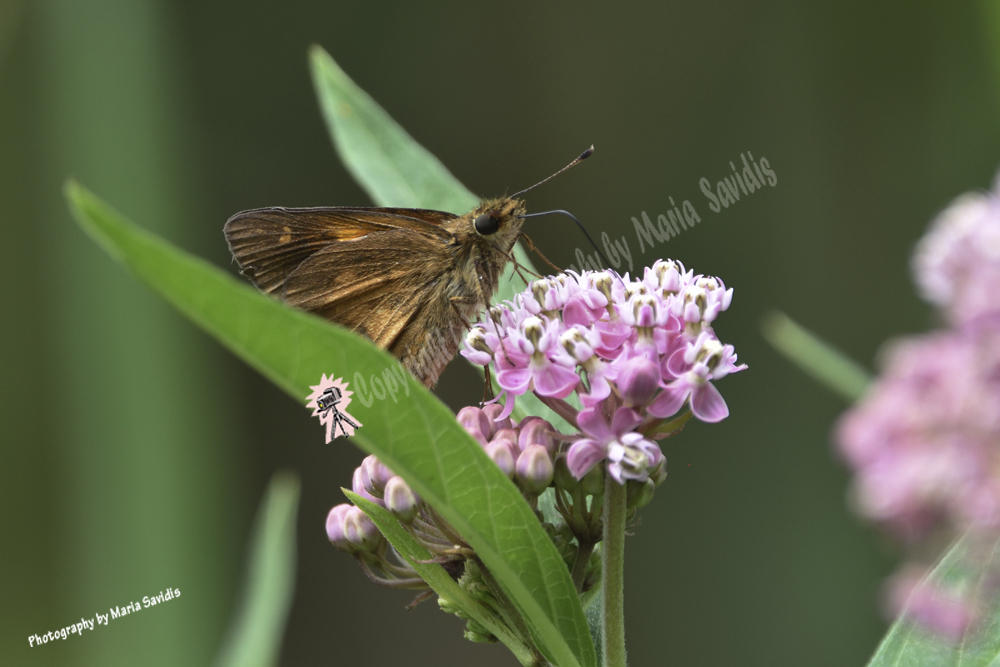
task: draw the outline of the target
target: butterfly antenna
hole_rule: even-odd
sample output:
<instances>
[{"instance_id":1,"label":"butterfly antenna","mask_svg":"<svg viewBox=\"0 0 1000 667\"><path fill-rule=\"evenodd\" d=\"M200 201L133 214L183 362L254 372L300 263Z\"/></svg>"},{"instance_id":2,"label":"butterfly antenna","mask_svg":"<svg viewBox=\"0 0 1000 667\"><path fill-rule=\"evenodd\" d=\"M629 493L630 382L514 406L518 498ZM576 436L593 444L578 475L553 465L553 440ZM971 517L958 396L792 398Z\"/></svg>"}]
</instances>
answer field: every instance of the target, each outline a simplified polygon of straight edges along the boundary
<instances>
[{"instance_id":1,"label":"butterfly antenna","mask_svg":"<svg viewBox=\"0 0 1000 667\"><path fill-rule=\"evenodd\" d=\"M594 151L594 146L591 146L578 157L565 167L539 182L529 187L510 196L511 198L516 197L550 180L560 174L573 167L592 155Z\"/></svg>"}]
</instances>

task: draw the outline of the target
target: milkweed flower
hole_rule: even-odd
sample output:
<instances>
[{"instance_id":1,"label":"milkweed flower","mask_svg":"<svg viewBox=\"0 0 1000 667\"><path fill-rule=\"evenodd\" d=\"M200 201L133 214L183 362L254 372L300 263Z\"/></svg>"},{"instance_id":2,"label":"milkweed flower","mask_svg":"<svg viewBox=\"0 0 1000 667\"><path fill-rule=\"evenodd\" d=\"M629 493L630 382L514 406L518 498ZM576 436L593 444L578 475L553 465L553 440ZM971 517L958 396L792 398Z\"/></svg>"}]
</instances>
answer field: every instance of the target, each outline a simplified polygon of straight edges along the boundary
<instances>
[{"instance_id":1,"label":"milkweed flower","mask_svg":"<svg viewBox=\"0 0 1000 667\"><path fill-rule=\"evenodd\" d=\"M994 327L1000 324L1000 300L997 296L1000 285L1000 175L991 191L984 193L967 193L959 197L933 221L927 233L918 244L912 261L915 280L923 297L942 310L951 324L961 327L991 322Z\"/></svg>"},{"instance_id":2,"label":"milkweed flower","mask_svg":"<svg viewBox=\"0 0 1000 667\"><path fill-rule=\"evenodd\" d=\"M855 472L853 496L856 507L867 517L883 524L907 541L917 542L943 528L956 533L972 527L1000 528L1000 336L991 331L945 331L895 342L884 356L883 371L862 402L843 417L836 432L840 450Z\"/></svg>"},{"instance_id":3,"label":"milkweed flower","mask_svg":"<svg viewBox=\"0 0 1000 667\"><path fill-rule=\"evenodd\" d=\"M690 417L716 423L730 413L714 382L747 367L738 363L732 346L720 343L711 325L731 304L732 292L720 279L693 274L679 262L660 259L637 280L607 271L562 274L534 281L512 301L493 308L468 333L461 353L472 363L492 368L503 394L488 405L463 407L455 418L499 470L516 485L545 528L582 596L600 582L601 554L594 549L604 538L605 494L612 488L617 502L625 501L621 530L634 521L636 511L651 501L656 487L666 479L666 461L657 441L678 433ZM499 619L510 612L501 589L493 587L481 560L455 529L376 456L368 456L354 472L353 492L392 513L402 530L431 556L425 561L442 565L456 583ZM407 559L401 557L371 519L356 506L335 506L327 515L326 536L335 547L354 556L370 579L386 586L423 591L418 602L430 588ZM530 391L571 426L565 434L539 415L512 419L516 400ZM456 605L440 597L440 607L467 620L466 637L476 641L496 641L492 635ZM523 623L507 628L518 634Z\"/></svg>"},{"instance_id":4,"label":"milkweed flower","mask_svg":"<svg viewBox=\"0 0 1000 667\"><path fill-rule=\"evenodd\" d=\"M851 496L857 512L890 530L917 553L926 552L926 547L966 532L972 539L1000 532L1000 298L1000 179L989 193L965 193L938 215L916 247L912 262L914 278L923 297L938 308L951 328L891 342L882 355L881 372L862 399L840 419L834 438L841 454L854 471ZM892 584L889 605L895 613L904 609L926 628L948 639L959 640L975 619L975 605L956 593L942 592L930 584L914 585L928 566L914 563L906 566Z\"/></svg>"},{"instance_id":5,"label":"milkweed flower","mask_svg":"<svg viewBox=\"0 0 1000 667\"><path fill-rule=\"evenodd\" d=\"M728 416L729 408L713 382L742 369L732 346L721 343L711 325L732 303L733 290L716 277L697 275L675 260L658 260L638 278L621 277L610 271L568 273L535 281L512 301L491 309L486 321L475 324L467 335L462 353L471 363L496 367L498 384L506 397L500 419L511 415L517 397L531 391L581 431L564 437L577 441L567 451L568 470L579 480L596 464L606 461L607 471L617 481L648 479L650 471L659 468L664 457L654 441L677 431L689 415L705 422L718 422ZM575 394L583 411L564 400Z\"/></svg>"}]
</instances>

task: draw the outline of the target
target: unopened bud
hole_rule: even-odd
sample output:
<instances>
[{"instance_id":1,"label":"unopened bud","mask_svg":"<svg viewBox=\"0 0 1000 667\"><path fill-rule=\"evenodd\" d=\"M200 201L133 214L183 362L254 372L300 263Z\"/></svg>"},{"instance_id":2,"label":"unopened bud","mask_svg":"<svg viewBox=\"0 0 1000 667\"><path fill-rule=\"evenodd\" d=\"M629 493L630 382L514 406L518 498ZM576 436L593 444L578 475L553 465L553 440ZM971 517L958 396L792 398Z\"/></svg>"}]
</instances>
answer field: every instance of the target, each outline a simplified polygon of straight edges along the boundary
<instances>
[{"instance_id":1,"label":"unopened bud","mask_svg":"<svg viewBox=\"0 0 1000 667\"><path fill-rule=\"evenodd\" d=\"M565 454L560 454L555 461L554 468L554 483L557 488L570 492L574 491L579 486L580 481L573 475L568 466Z\"/></svg>"},{"instance_id":2,"label":"unopened bud","mask_svg":"<svg viewBox=\"0 0 1000 667\"><path fill-rule=\"evenodd\" d=\"M520 454L520 450L518 444L519 435L517 430L513 428L502 428L497 430L491 440L491 444L495 442L504 442L510 448L512 455L515 459Z\"/></svg>"},{"instance_id":3,"label":"unopened bud","mask_svg":"<svg viewBox=\"0 0 1000 667\"><path fill-rule=\"evenodd\" d=\"M585 474L581 481L582 488L585 495L602 496L605 490L605 465L601 464L595 466Z\"/></svg>"},{"instance_id":4,"label":"unopened bud","mask_svg":"<svg viewBox=\"0 0 1000 667\"><path fill-rule=\"evenodd\" d=\"M524 490L531 494L539 494L552 483L554 472L554 467L551 459L545 447L540 445L530 445L519 455L516 466L516 478Z\"/></svg>"},{"instance_id":5,"label":"unopened bud","mask_svg":"<svg viewBox=\"0 0 1000 667\"><path fill-rule=\"evenodd\" d=\"M345 552L352 553L356 551L355 547L347 538L345 534L345 516L353 506L345 503L346 504L340 504L331 509L326 520L326 530L328 538L335 547Z\"/></svg>"},{"instance_id":6,"label":"unopened bud","mask_svg":"<svg viewBox=\"0 0 1000 667\"><path fill-rule=\"evenodd\" d=\"M362 465L355 469L352 481L352 490L357 494L383 507L385 506L384 500L372 494L367 488L372 484Z\"/></svg>"},{"instance_id":7,"label":"unopened bud","mask_svg":"<svg viewBox=\"0 0 1000 667\"><path fill-rule=\"evenodd\" d=\"M656 485L650 478L644 482L629 481L629 496L627 505L629 509L638 509L645 506L652 500L655 490Z\"/></svg>"},{"instance_id":8,"label":"unopened bud","mask_svg":"<svg viewBox=\"0 0 1000 667\"><path fill-rule=\"evenodd\" d=\"M390 479L385 488L385 495L386 507L400 521L405 524L412 523L419 510L419 498L410 488L401 477L396 476Z\"/></svg>"},{"instance_id":9,"label":"unopened bud","mask_svg":"<svg viewBox=\"0 0 1000 667\"><path fill-rule=\"evenodd\" d=\"M440 609L447 614L454 614L464 618L467 616L459 606L446 598L439 595L438 598L438 604Z\"/></svg>"},{"instance_id":10,"label":"unopened bud","mask_svg":"<svg viewBox=\"0 0 1000 667\"><path fill-rule=\"evenodd\" d=\"M375 552L381 545L384 538L374 523L364 513L359 507L351 507L346 513L344 521L344 533L348 541L358 550L368 552Z\"/></svg>"},{"instance_id":11,"label":"unopened bud","mask_svg":"<svg viewBox=\"0 0 1000 667\"><path fill-rule=\"evenodd\" d=\"M534 419L526 423L522 423L518 440L518 446L521 451L525 450L529 445L541 445L547 450L550 456L554 456L556 449L556 442L553 437L555 430L548 421L541 419Z\"/></svg>"},{"instance_id":12,"label":"unopened bud","mask_svg":"<svg viewBox=\"0 0 1000 667\"><path fill-rule=\"evenodd\" d=\"M515 461L509 445L503 441L497 441L487 445L486 450L487 455L493 460L503 473L509 477L513 477Z\"/></svg>"},{"instance_id":13,"label":"unopened bud","mask_svg":"<svg viewBox=\"0 0 1000 667\"><path fill-rule=\"evenodd\" d=\"M490 428L489 433L484 432L488 440L500 429L512 427L512 422L508 416L498 422L496 420L503 411L505 407L498 403L494 403L483 407L482 412L486 415Z\"/></svg>"},{"instance_id":14,"label":"unopened bud","mask_svg":"<svg viewBox=\"0 0 1000 667\"><path fill-rule=\"evenodd\" d=\"M469 434L485 447L492 432L492 423L484 411L474 406L468 406L461 409L456 416L457 420Z\"/></svg>"},{"instance_id":15,"label":"unopened bud","mask_svg":"<svg viewBox=\"0 0 1000 667\"><path fill-rule=\"evenodd\" d=\"M464 635L467 640L478 643L492 643L497 641L497 638L493 635L483 626L474 620L469 618Z\"/></svg>"},{"instance_id":16,"label":"unopened bud","mask_svg":"<svg viewBox=\"0 0 1000 667\"><path fill-rule=\"evenodd\" d=\"M384 497L384 492L387 482L394 477L394 473L377 458L373 455L370 455L364 459L361 467L363 471L362 479L366 490L372 495L379 498Z\"/></svg>"},{"instance_id":17,"label":"unopened bud","mask_svg":"<svg viewBox=\"0 0 1000 667\"><path fill-rule=\"evenodd\" d=\"M649 472L649 478L657 487L664 482L667 477L666 457L662 457L657 463Z\"/></svg>"}]
</instances>

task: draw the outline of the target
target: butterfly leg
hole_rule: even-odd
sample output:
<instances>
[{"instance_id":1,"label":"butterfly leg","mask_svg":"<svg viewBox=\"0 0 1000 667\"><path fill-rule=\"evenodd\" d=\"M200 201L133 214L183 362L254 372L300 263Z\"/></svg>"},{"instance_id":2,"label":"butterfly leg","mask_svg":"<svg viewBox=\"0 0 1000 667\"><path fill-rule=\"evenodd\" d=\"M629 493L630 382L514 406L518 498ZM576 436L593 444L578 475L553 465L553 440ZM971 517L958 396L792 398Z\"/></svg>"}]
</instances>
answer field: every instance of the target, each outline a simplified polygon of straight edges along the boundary
<instances>
[{"instance_id":1,"label":"butterfly leg","mask_svg":"<svg viewBox=\"0 0 1000 667\"><path fill-rule=\"evenodd\" d=\"M467 330L471 330L472 325L464 315L459 308L460 305L474 305L479 302L474 297L464 297L456 296L449 299L451 305ZM485 380L483 400L481 401L481 405L494 398L489 364L485 368Z\"/></svg>"},{"instance_id":2,"label":"butterfly leg","mask_svg":"<svg viewBox=\"0 0 1000 667\"><path fill-rule=\"evenodd\" d=\"M484 367L485 375L484 394L481 403L481 407L494 399L490 366L487 365Z\"/></svg>"},{"instance_id":3,"label":"butterfly leg","mask_svg":"<svg viewBox=\"0 0 1000 667\"><path fill-rule=\"evenodd\" d=\"M537 248L528 236L522 232L520 235L525 241L529 249L534 252L546 263L558 273L562 273L563 269L560 268L553 263L543 254Z\"/></svg>"},{"instance_id":4,"label":"butterfly leg","mask_svg":"<svg viewBox=\"0 0 1000 667\"><path fill-rule=\"evenodd\" d=\"M479 301L473 297L454 296L449 298L449 303L461 320L466 330L471 330L472 326L459 307L463 305L476 305Z\"/></svg>"}]
</instances>

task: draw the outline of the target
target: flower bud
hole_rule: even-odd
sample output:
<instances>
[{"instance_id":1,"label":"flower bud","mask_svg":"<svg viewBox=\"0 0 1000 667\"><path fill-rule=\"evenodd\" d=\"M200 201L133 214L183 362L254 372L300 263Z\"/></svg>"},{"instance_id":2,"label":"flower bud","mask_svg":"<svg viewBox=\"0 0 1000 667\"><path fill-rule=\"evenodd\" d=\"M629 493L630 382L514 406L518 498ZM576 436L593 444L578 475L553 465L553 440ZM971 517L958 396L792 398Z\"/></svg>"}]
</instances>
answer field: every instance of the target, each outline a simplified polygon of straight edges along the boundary
<instances>
[{"instance_id":1,"label":"flower bud","mask_svg":"<svg viewBox=\"0 0 1000 667\"><path fill-rule=\"evenodd\" d=\"M490 429L488 433L484 430L484 435L490 440L498 430L505 428L512 428L512 423L508 416L499 422L495 421L504 410L504 406L497 403L485 405L482 411L486 416Z\"/></svg>"},{"instance_id":2,"label":"flower bud","mask_svg":"<svg viewBox=\"0 0 1000 667\"><path fill-rule=\"evenodd\" d=\"M568 467L566 455L561 453L555 461L554 468L554 482L555 486L568 492L572 492L579 486L580 482L572 473Z\"/></svg>"},{"instance_id":3,"label":"flower bud","mask_svg":"<svg viewBox=\"0 0 1000 667\"><path fill-rule=\"evenodd\" d=\"M551 459L545 447L540 445L530 445L519 455L516 466L516 478L524 490L532 494L539 494L552 483L554 472L554 467Z\"/></svg>"},{"instance_id":4,"label":"flower bud","mask_svg":"<svg viewBox=\"0 0 1000 667\"><path fill-rule=\"evenodd\" d=\"M350 507L344 517L344 533L347 539L356 550L368 552L375 552L381 545L384 538L374 523L364 513L359 507Z\"/></svg>"},{"instance_id":5,"label":"flower bud","mask_svg":"<svg viewBox=\"0 0 1000 667\"><path fill-rule=\"evenodd\" d=\"M618 374L617 383L626 407L641 407L649 404L659 387L661 376L659 366L645 356L636 356L625 363Z\"/></svg>"},{"instance_id":6,"label":"flower bud","mask_svg":"<svg viewBox=\"0 0 1000 667\"><path fill-rule=\"evenodd\" d=\"M457 615L462 618L467 618L467 616L460 606L440 595L438 597L438 603L439 607L444 613Z\"/></svg>"},{"instance_id":7,"label":"flower bud","mask_svg":"<svg viewBox=\"0 0 1000 667\"><path fill-rule=\"evenodd\" d=\"M628 485L629 487L629 494L627 507L630 509L637 509L645 506L652 500L655 490L656 485L650 478L644 482L630 481Z\"/></svg>"},{"instance_id":8,"label":"flower bud","mask_svg":"<svg viewBox=\"0 0 1000 667\"><path fill-rule=\"evenodd\" d=\"M352 481L352 490L357 494L383 507L385 506L384 500L372 494L367 487L371 485L370 479L368 479L363 465L355 469Z\"/></svg>"},{"instance_id":9,"label":"flower bud","mask_svg":"<svg viewBox=\"0 0 1000 667\"><path fill-rule=\"evenodd\" d=\"M385 487L385 500L387 509L400 521L405 524L412 523L419 510L419 498L410 488L401 477L396 476L391 478Z\"/></svg>"},{"instance_id":10,"label":"flower bud","mask_svg":"<svg viewBox=\"0 0 1000 667\"><path fill-rule=\"evenodd\" d=\"M492 643L497 641L497 638L493 635L483 626L474 620L469 618L466 628L464 632L464 636L467 640L478 643Z\"/></svg>"},{"instance_id":11,"label":"flower bud","mask_svg":"<svg viewBox=\"0 0 1000 667\"><path fill-rule=\"evenodd\" d=\"M502 428L497 430L490 442L505 442L511 450L512 455L515 459L520 454L520 450L518 446L518 431L513 428Z\"/></svg>"},{"instance_id":12,"label":"flower bud","mask_svg":"<svg viewBox=\"0 0 1000 667\"><path fill-rule=\"evenodd\" d=\"M326 530L328 538L333 545L337 548L348 553L352 553L357 551L345 535L345 527L344 522L346 514L354 506L344 503L336 506L329 511L326 521Z\"/></svg>"},{"instance_id":13,"label":"flower bud","mask_svg":"<svg viewBox=\"0 0 1000 667\"><path fill-rule=\"evenodd\" d=\"M362 477L365 489L374 497L384 497L384 492L387 482L394 477L394 473L377 458L373 455L370 455L363 460L361 468L363 472Z\"/></svg>"},{"instance_id":14,"label":"flower bud","mask_svg":"<svg viewBox=\"0 0 1000 667\"><path fill-rule=\"evenodd\" d=\"M605 490L605 466L603 465L596 465L587 472L581 480L582 487L585 495L602 496Z\"/></svg>"},{"instance_id":15,"label":"flower bud","mask_svg":"<svg viewBox=\"0 0 1000 667\"><path fill-rule=\"evenodd\" d=\"M504 474L509 477L513 477L515 462L510 448L507 442L503 441L496 441L487 445L486 450L487 455L494 461Z\"/></svg>"},{"instance_id":16,"label":"flower bud","mask_svg":"<svg viewBox=\"0 0 1000 667\"><path fill-rule=\"evenodd\" d=\"M546 449L550 456L554 455L557 449L555 441L553 437L554 429L548 421L541 419L534 419L526 423L522 422L519 436L517 444L520 451L524 451L529 445L541 445Z\"/></svg>"},{"instance_id":17,"label":"flower bud","mask_svg":"<svg viewBox=\"0 0 1000 667\"><path fill-rule=\"evenodd\" d=\"M485 447L492 432L492 422L485 412L477 407L473 406L468 406L461 409L456 416L457 420L469 434ZM503 406L498 406L501 410Z\"/></svg>"},{"instance_id":18,"label":"flower bud","mask_svg":"<svg viewBox=\"0 0 1000 667\"><path fill-rule=\"evenodd\" d=\"M649 478L657 487L666 480L667 476L666 458L663 456L649 472Z\"/></svg>"}]
</instances>

